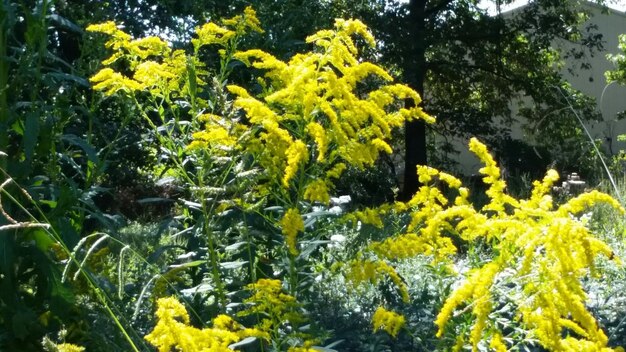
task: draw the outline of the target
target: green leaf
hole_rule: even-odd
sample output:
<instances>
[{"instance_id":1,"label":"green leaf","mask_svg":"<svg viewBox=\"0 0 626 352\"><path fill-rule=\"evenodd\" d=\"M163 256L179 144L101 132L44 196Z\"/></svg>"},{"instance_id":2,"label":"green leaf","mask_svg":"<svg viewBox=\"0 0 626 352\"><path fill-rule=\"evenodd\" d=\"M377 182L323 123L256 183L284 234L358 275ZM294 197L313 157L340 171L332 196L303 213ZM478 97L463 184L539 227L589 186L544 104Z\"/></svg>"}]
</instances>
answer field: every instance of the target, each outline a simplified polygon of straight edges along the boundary
<instances>
[{"instance_id":1,"label":"green leaf","mask_svg":"<svg viewBox=\"0 0 626 352\"><path fill-rule=\"evenodd\" d=\"M195 294L208 292L212 291L216 288L215 287L207 283L202 283L192 288L186 289L181 290L180 292L185 295L191 295Z\"/></svg>"},{"instance_id":2,"label":"green leaf","mask_svg":"<svg viewBox=\"0 0 626 352\"><path fill-rule=\"evenodd\" d=\"M247 244L248 244L248 242L242 241L230 245L224 248L225 251L236 251Z\"/></svg>"},{"instance_id":3,"label":"green leaf","mask_svg":"<svg viewBox=\"0 0 626 352\"><path fill-rule=\"evenodd\" d=\"M248 337L236 343L232 344L228 346L231 349L235 349L252 343L256 341L258 339L255 337Z\"/></svg>"},{"instance_id":4,"label":"green leaf","mask_svg":"<svg viewBox=\"0 0 626 352\"><path fill-rule=\"evenodd\" d=\"M85 140L75 135L71 134L65 134L60 138L64 141L80 148L84 151L89 161L98 164L98 157L97 152L94 147Z\"/></svg>"},{"instance_id":5,"label":"green leaf","mask_svg":"<svg viewBox=\"0 0 626 352\"><path fill-rule=\"evenodd\" d=\"M67 81L75 83L83 87L89 88L90 84L85 78L78 76L66 73L60 72L50 72L45 75L57 81Z\"/></svg>"},{"instance_id":6,"label":"green leaf","mask_svg":"<svg viewBox=\"0 0 626 352\"><path fill-rule=\"evenodd\" d=\"M249 262L245 261L234 261L232 262L224 262L220 263L220 267L227 270L240 268L244 266Z\"/></svg>"},{"instance_id":7,"label":"green leaf","mask_svg":"<svg viewBox=\"0 0 626 352\"><path fill-rule=\"evenodd\" d=\"M204 260L195 260L197 261L187 262L188 263L170 265L170 268L192 267L196 267L204 264L207 262Z\"/></svg>"},{"instance_id":8,"label":"green leaf","mask_svg":"<svg viewBox=\"0 0 626 352\"><path fill-rule=\"evenodd\" d=\"M149 198L145 198L137 200L137 203L142 204L165 203L171 203L176 201L174 199L158 197L147 197Z\"/></svg>"},{"instance_id":9,"label":"green leaf","mask_svg":"<svg viewBox=\"0 0 626 352\"><path fill-rule=\"evenodd\" d=\"M42 229L35 229L31 232L30 237L31 235L35 242L35 244L41 251L45 251L49 249L52 244L56 243L57 242L53 239L52 239L50 235L46 230Z\"/></svg>"},{"instance_id":10,"label":"green leaf","mask_svg":"<svg viewBox=\"0 0 626 352\"><path fill-rule=\"evenodd\" d=\"M60 28L62 28L79 34L83 34L83 29L71 21L64 17L57 14L51 14L47 16L47 18L50 22L54 23Z\"/></svg>"},{"instance_id":11,"label":"green leaf","mask_svg":"<svg viewBox=\"0 0 626 352\"><path fill-rule=\"evenodd\" d=\"M39 116L36 112L31 112L27 114L24 124L24 128L23 147L25 156L27 160L32 160L34 153L35 148L39 135L40 130L39 121Z\"/></svg>"}]
</instances>

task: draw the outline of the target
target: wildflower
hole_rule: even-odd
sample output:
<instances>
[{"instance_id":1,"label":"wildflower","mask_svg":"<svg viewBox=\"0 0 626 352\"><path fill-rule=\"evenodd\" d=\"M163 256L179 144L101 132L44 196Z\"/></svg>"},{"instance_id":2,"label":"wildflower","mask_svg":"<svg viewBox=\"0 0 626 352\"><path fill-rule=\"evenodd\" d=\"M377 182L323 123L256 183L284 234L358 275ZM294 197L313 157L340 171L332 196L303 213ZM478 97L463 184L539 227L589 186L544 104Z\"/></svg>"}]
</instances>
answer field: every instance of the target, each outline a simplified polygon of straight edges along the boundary
<instances>
[{"instance_id":1,"label":"wildflower","mask_svg":"<svg viewBox=\"0 0 626 352\"><path fill-rule=\"evenodd\" d=\"M307 131L315 141L317 145L318 156L317 157L317 161L323 161L325 158L328 146L328 140L325 132L323 126L316 122L312 122L307 125Z\"/></svg>"},{"instance_id":2,"label":"wildflower","mask_svg":"<svg viewBox=\"0 0 626 352\"><path fill-rule=\"evenodd\" d=\"M299 168L301 164L307 161L309 156L307 147L301 140L297 140L289 146L286 152L287 160L287 166L285 170L282 182L284 187L289 187L289 182L295 175Z\"/></svg>"},{"instance_id":3,"label":"wildflower","mask_svg":"<svg viewBox=\"0 0 626 352\"><path fill-rule=\"evenodd\" d=\"M299 231L304 231L304 223L300 214L297 209L291 207L285 214L280 222L282 228L282 232L288 247L289 252L294 256L298 254L297 245L297 240L296 238Z\"/></svg>"},{"instance_id":4,"label":"wildflower","mask_svg":"<svg viewBox=\"0 0 626 352\"><path fill-rule=\"evenodd\" d=\"M145 87L141 83L126 77L121 74L116 72L109 68L104 68L90 78L90 82L94 83L93 89L98 90L105 90L104 94L108 96L112 95L121 90L127 92L131 93L134 91L141 90Z\"/></svg>"},{"instance_id":5,"label":"wildflower","mask_svg":"<svg viewBox=\"0 0 626 352\"><path fill-rule=\"evenodd\" d=\"M158 321L152 332L145 336L146 340L157 348L159 352L168 352L172 350L189 351L229 351L228 346L246 337L258 337L267 338L267 336L255 329L245 329L238 323L228 316L220 315L214 319L212 328L199 329L189 325L189 317L183 305L174 297L160 298L157 302L158 307L156 314Z\"/></svg>"},{"instance_id":6,"label":"wildflower","mask_svg":"<svg viewBox=\"0 0 626 352\"><path fill-rule=\"evenodd\" d=\"M79 346L73 344L63 343L56 345L56 347L58 352L84 352L86 348Z\"/></svg>"},{"instance_id":7,"label":"wildflower","mask_svg":"<svg viewBox=\"0 0 626 352\"><path fill-rule=\"evenodd\" d=\"M389 311L382 307L378 307L373 316L372 319L374 330L375 331L383 329L393 337L396 337L400 330L405 324L405 318L401 315L391 311Z\"/></svg>"},{"instance_id":8,"label":"wildflower","mask_svg":"<svg viewBox=\"0 0 626 352\"><path fill-rule=\"evenodd\" d=\"M330 201L330 196L328 192L328 188L325 181L321 179L319 179L311 182L306 186L303 198L313 202L317 201L324 204L328 204Z\"/></svg>"},{"instance_id":9,"label":"wildflower","mask_svg":"<svg viewBox=\"0 0 626 352\"><path fill-rule=\"evenodd\" d=\"M244 10L244 20L247 27L259 33L263 33L264 31L260 26L261 24L259 20L256 15L256 11L250 6L247 6Z\"/></svg>"},{"instance_id":10,"label":"wildflower","mask_svg":"<svg viewBox=\"0 0 626 352\"><path fill-rule=\"evenodd\" d=\"M207 45L215 44L221 46L225 46L229 39L235 37L236 33L228 29L221 27L214 23L210 22L198 27L197 26L195 31L198 37L197 39L192 39L192 42L196 51L201 47Z\"/></svg>"},{"instance_id":11,"label":"wildflower","mask_svg":"<svg viewBox=\"0 0 626 352\"><path fill-rule=\"evenodd\" d=\"M507 348L506 345L502 339L502 335L499 333L494 333L496 334L492 335L489 347L493 349L497 352L507 352Z\"/></svg>"},{"instance_id":12,"label":"wildflower","mask_svg":"<svg viewBox=\"0 0 626 352\"><path fill-rule=\"evenodd\" d=\"M161 85L167 87L167 81L176 77L173 73L169 72L168 67L164 64L160 64L156 62L152 61L145 61L137 66L133 77L136 81L147 87L155 86L159 86Z\"/></svg>"},{"instance_id":13,"label":"wildflower","mask_svg":"<svg viewBox=\"0 0 626 352\"><path fill-rule=\"evenodd\" d=\"M166 42L159 38L154 36L150 36L130 41L127 46L127 49L131 55L135 55L142 59L146 59L151 56L167 56L171 50Z\"/></svg>"},{"instance_id":14,"label":"wildflower","mask_svg":"<svg viewBox=\"0 0 626 352\"><path fill-rule=\"evenodd\" d=\"M236 145L237 141L234 136L231 136L227 130L223 127L214 125L207 125L206 130L204 131L195 132L193 135L194 140L203 142L204 145L209 146L216 146L231 147Z\"/></svg>"},{"instance_id":15,"label":"wildflower","mask_svg":"<svg viewBox=\"0 0 626 352\"><path fill-rule=\"evenodd\" d=\"M326 176L329 178L333 178L338 179L345 170L348 167L343 163L336 163L328 172L327 170Z\"/></svg>"}]
</instances>

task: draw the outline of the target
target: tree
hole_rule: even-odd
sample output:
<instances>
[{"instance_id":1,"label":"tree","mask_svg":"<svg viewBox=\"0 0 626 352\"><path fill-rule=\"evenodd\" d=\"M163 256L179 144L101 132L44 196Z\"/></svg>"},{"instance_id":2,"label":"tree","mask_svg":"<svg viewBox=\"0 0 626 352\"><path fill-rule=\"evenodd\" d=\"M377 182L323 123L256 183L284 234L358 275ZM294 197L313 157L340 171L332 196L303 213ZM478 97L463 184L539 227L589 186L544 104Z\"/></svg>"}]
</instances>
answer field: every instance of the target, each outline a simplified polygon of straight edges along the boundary
<instances>
[{"instance_id":1,"label":"tree","mask_svg":"<svg viewBox=\"0 0 626 352\"><path fill-rule=\"evenodd\" d=\"M582 1L533 0L513 16L507 14L489 15L478 0L412 0L408 2L394 2L379 0L310 1L305 4L302 0L262 1L222 1L174 2L167 0L111 0L104 2L82 2L79 7L70 0L63 3L59 11L71 18L79 17L78 24L90 18L84 14L97 10L98 16L124 23L129 32L136 34L157 30L183 37L197 24L216 18L230 16L249 4L256 8L266 32L265 36L257 38L253 46L274 52L279 58L286 58L307 48L303 40L306 35L329 25L334 17L355 17L363 19L374 30L383 54L381 59L389 68L394 68L410 86L422 94L426 111L438 117L436 128L428 130L420 121L408 122L405 128L405 149L404 198L409 197L419 187L414 166L427 163L427 136L431 131L443 137L477 135L490 143L497 152L507 138L507 125L512 119L511 103L530 97L520 112L532 123L542 119L541 139L545 142L558 141L578 135L577 124L568 109L558 118L543 119L546 115L571 103L578 108L593 108L583 96L574 93L563 81L558 63L564 55L579 57L587 50L590 54L601 46L601 36L579 25L587 18L580 6ZM556 39L579 44L581 49L565 53L558 53L552 45ZM506 4L512 0L495 0L496 5ZM581 116L594 117L589 109ZM562 90L566 96L576 96L566 101Z\"/></svg>"},{"instance_id":2,"label":"tree","mask_svg":"<svg viewBox=\"0 0 626 352\"><path fill-rule=\"evenodd\" d=\"M548 112L563 108L571 103L577 108L589 108L583 116L593 117L592 104L580 94L575 94L563 80L558 62L565 56L579 57L584 53L592 53L601 47L601 36L588 27L580 28L587 17L579 1L532 0L528 5L509 14L489 15L477 0L412 0L407 3L390 4L384 1L374 0L366 2L346 0L343 8L344 16L362 17L374 30L380 42L386 64L396 66L407 83L424 97L425 110L439 118L434 132L448 136L477 135L493 144L506 138L506 124L512 120L512 103L521 101L524 96L531 99L520 112L532 123L542 119ZM415 169L416 165L426 164L427 135L425 126L418 121L405 124L405 154L404 199L409 197L419 188ZM573 116L568 110L558 119L549 119L542 132L544 140L548 141L579 133ZM580 48L562 54L552 45L559 40L577 44ZM563 94L574 97L565 101ZM496 5L510 3L496 0ZM496 115L503 123L497 124Z\"/></svg>"}]
</instances>

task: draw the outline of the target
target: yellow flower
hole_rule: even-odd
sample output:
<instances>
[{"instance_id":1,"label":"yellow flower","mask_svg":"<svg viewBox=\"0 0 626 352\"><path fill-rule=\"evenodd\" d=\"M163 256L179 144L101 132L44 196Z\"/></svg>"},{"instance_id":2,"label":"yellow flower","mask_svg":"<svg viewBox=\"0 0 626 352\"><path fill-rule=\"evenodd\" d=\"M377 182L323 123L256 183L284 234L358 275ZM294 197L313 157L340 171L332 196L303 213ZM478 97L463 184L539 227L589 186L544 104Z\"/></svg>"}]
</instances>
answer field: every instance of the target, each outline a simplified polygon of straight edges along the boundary
<instances>
[{"instance_id":1,"label":"yellow flower","mask_svg":"<svg viewBox=\"0 0 626 352\"><path fill-rule=\"evenodd\" d=\"M383 329L392 336L396 337L400 330L405 324L405 318L401 315L391 311L389 311L382 307L378 307L373 316L372 319L374 330L375 331Z\"/></svg>"},{"instance_id":2,"label":"yellow flower","mask_svg":"<svg viewBox=\"0 0 626 352\"><path fill-rule=\"evenodd\" d=\"M159 86L168 87L167 81L176 77L173 73L169 72L169 68L164 64L160 64L156 62L152 61L145 61L137 66L133 77L137 82L141 83L144 87Z\"/></svg>"},{"instance_id":3,"label":"yellow flower","mask_svg":"<svg viewBox=\"0 0 626 352\"><path fill-rule=\"evenodd\" d=\"M151 36L137 39L129 42L127 48L130 54L135 55L142 59L146 59L150 56L166 56L170 53L171 49L169 48L168 44L158 37Z\"/></svg>"},{"instance_id":4,"label":"yellow flower","mask_svg":"<svg viewBox=\"0 0 626 352\"><path fill-rule=\"evenodd\" d=\"M280 222L282 230L283 235L287 244L289 251L294 256L298 254L297 245L297 240L296 238L299 231L304 231L304 223L300 214L296 208L292 208L287 211L283 217Z\"/></svg>"},{"instance_id":5,"label":"yellow flower","mask_svg":"<svg viewBox=\"0 0 626 352\"><path fill-rule=\"evenodd\" d=\"M112 35L118 31L119 31L115 22L111 21L107 21L107 22L96 24L89 25L86 29L87 31L94 32L104 33L105 34Z\"/></svg>"},{"instance_id":6,"label":"yellow flower","mask_svg":"<svg viewBox=\"0 0 626 352\"><path fill-rule=\"evenodd\" d=\"M249 6L244 9L244 20L247 27L259 33L263 33L265 31L261 28L261 24L259 20L256 15L256 11L250 6Z\"/></svg>"},{"instance_id":7,"label":"yellow flower","mask_svg":"<svg viewBox=\"0 0 626 352\"><path fill-rule=\"evenodd\" d=\"M221 27L214 23L210 22L198 27L197 26L195 31L198 37L197 39L191 39L196 51L201 47L207 45L216 44L225 47L229 39L235 37L236 33L228 29Z\"/></svg>"},{"instance_id":8,"label":"yellow flower","mask_svg":"<svg viewBox=\"0 0 626 352\"><path fill-rule=\"evenodd\" d=\"M58 352L81 352L85 351L85 348L80 346L75 345L73 344L64 343L56 345Z\"/></svg>"},{"instance_id":9,"label":"yellow flower","mask_svg":"<svg viewBox=\"0 0 626 352\"><path fill-rule=\"evenodd\" d=\"M119 73L116 72L109 68L104 68L90 78L90 81L96 85L92 87L96 90L105 90L104 94L108 96L112 95L121 90L127 92L131 93L134 91L143 89L144 85L134 80L128 78Z\"/></svg>"},{"instance_id":10,"label":"yellow flower","mask_svg":"<svg viewBox=\"0 0 626 352\"><path fill-rule=\"evenodd\" d=\"M325 158L328 146L328 140L325 132L323 126L316 122L310 122L307 126L307 131L315 141L317 145L318 156L317 157L317 161L323 161Z\"/></svg>"},{"instance_id":11,"label":"yellow flower","mask_svg":"<svg viewBox=\"0 0 626 352\"><path fill-rule=\"evenodd\" d=\"M308 150L306 146L301 140L297 140L289 146L286 152L287 162L287 166L285 170L282 182L284 187L289 187L289 183L299 169L302 164L307 162L309 157Z\"/></svg>"},{"instance_id":12,"label":"yellow flower","mask_svg":"<svg viewBox=\"0 0 626 352\"><path fill-rule=\"evenodd\" d=\"M303 198L312 202L319 202L324 204L328 204L330 200L330 196L328 192L328 188L326 183L323 179L318 179L311 182L306 186Z\"/></svg>"},{"instance_id":13,"label":"yellow flower","mask_svg":"<svg viewBox=\"0 0 626 352\"><path fill-rule=\"evenodd\" d=\"M337 163L328 171L327 171L326 175L329 179L331 178L338 179L345 170L346 170L347 166L343 163Z\"/></svg>"},{"instance_id":14,"label":"yellow flower","mask_svg":"<svg viewBox=\"0 0 626 352\"><path fill-rule=\"evenodd\" d=\"M492 335L489 347L493 349L497 352L507 352L507 348L505 343L504 342L500 333L494 333L496 334Z\"/></svg>"},{"instance_id":15,"label":"yellow flower","mask_svg":"<svg viewBox=\"0 0 626 352\"><path fill-rule=\"evenodd\" d=\"M199 329L189 325L189 317L184 306L173 297L158 299L157 304L158 308L156 314L158 321L152 332L145 336L146 340L157 348L159 352L168 352L173 350L188 351L213 351L218 352L232 351L228 346L246 337L252 336L256 337L267 338L268 336L254 329L245 329L230 317L223 315L219 315L214 319L212 328Z\"/></svg>"}]
</instances>

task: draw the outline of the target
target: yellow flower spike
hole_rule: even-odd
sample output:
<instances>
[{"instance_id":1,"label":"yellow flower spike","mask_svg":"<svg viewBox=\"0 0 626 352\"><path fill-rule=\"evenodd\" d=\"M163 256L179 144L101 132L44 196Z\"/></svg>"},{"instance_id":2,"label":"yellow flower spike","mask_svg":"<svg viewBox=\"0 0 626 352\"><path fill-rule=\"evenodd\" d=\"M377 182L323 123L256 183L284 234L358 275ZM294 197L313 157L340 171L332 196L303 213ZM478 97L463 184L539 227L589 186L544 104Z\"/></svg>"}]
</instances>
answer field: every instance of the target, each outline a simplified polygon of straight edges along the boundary
<instances>
[{"instance_id":1,"label":"yellow flower spike","mask_svg":"<svg viewBox=\"0 0 626 352\"><path fill-rule=\"evenodd\" d=\"M131 93L135 91L142 90L144 89L144 85L136 81L126 77L121 74L116 72L109 68L104 68L89 79L94 84L93 89L98 90L103 90L105 95L110 96L120 91Z\"/></svg>"},{"instance_id":2,"label":"yellow flower spike","mask_svg":"<svg viewBox=\"0 0 626 352\"><path fill-rule=\"evenodd\" d=\"M306 129L309 134L314 140L317 145L317 149L318 153L317 157L317 161L324 161L325 159L328 146L328 139L325 131L322 125L316 122L311 122L307 125Z\"/></svg>"},{"instance_id":3,"label":"yellow flower spike","mask_svg":"<svg viewBox=\"0 0 626 352\"><path fill-rule=\"evenodd\" d=\"M441 337L444 331L445 325L452 316L455 309L464 303L468 302L473 298L482 302L473 307L472 311L477 318L477 322L472 330L472 335L475 343L479 335L481 335L484 328L485 318L489 313L491 309L489 301L490 298L489 289L492 284L496 274L500 271L500 264L491 262L481 268L473 270L463 284L451 294L445 302L435 321L438 328L436 336Z\"/></svg>"},{"instance_id":4,"label":"yellow flower spike","mask_svg":"<svg viewBox=\"0 0 626 352\"><path fill-rule=\"evenodd\" d=\"M258 49L253 49L242 52L238 52L234 54L234 58L241 61L248 66L252 66L259 69L264 69L269 71L273 73L269 78L275 77L279 77L281 73L287 69L287 64L270 54ZM256 59L253 61L250 59Z\"/></svg>"},{"instance_id":5,"label":"yellow flower spike","mask_svg":"<svg viewBox=\"0 0 626 352\"><path fill-rule=\"evenodd\" d=\"M148 342L157 348L159 352L168 352L173 350L188 351L230 351L228 346L244 338L253 336L264 338L263 334L253 329L246 329L228 316L220 315L214 319L212 328L199 329L189 325L189 317L183 305L176 298L170 297L157 300L157 324L149 334L144 337Z\"/></svg>"},{"instance_id":6,"label":"yellow flower spike","mask_svg":"<svg viewBox=\"0 0 626 352\"><path fill-rule=\"evenodd\" d=\"M374 331L380 330L384 330L390 335L395 338L398 334L400 330L404 326L406 322L404 316L401 315L392 311L389 311L382 307L378 307L374 314L372 318L373 327Z\"/></svg>"},{"instance_id":7,"label":"yellow flower spike","mask_svg":"<svg viewBox=\"0 0 626 352\"><path fill-rule=\"evenodd\" d=\"M346 169L347 167L345 163L336 163L328 172L327 170L326 176L330 179L338 179Z\"/></svg>"},{"instance_id":8,"label":"yellow flower spike","mask_svg":"<svg viewBox=\"0 0 626 352\"><path fill-rule=\"evenodd\" d=\"M593 191L582 194L570 200L558 208L557 213L561 216L567 216L567 214L576 214L581 212L587 208L598 203L606 203L624 215L625 212L624 208L619 203L619 202L607 194L594 190Z\"/></svg>"},{"instance_id":9,"label":"yellow flower spike","mask_svg":"<svg viewBox=\"0 0 626 352\"><path fill-rule=\"evenodd\" d=\"M304 231L304 223L298 209L292 208L287 210L280 222L281 227L283 235L285 239L289 252L294 256L298 254L297 245L297 235L299 231Z\"/></svg>"},{"instance_id":10,"label":"yellow flower spike","mask_svg":"<svg viewBox=\"0 0 626 352\"><path fill-rule=\"evenodd\" d=\"M86 348L79 346L73 344L63 343L56 345L56 347L58 352L84 352Z\"/></svg>"},{"instance_id":11,"label":"yellow flower spike","mask_svg":"<svg viewBox=\"0 0 626 352\"><path fill-rule=\"evenodd\" d=\"M308 150L306 146L301 140L297 140L289 146L286 152L287 162L287 166L285 170L282 182L284 187L289 187L289 182L295 175L298 170L302 164L307 162L309 157Z\"/></svg>"},{"instance_id":12,"label":"yellow flower spike","mask_svg":"<svg viewBox=\"0 0 626 352\"><path fill-rule=\"evenodd\" d=\"M107 22L96 24L89 25L86 29L87 31L94 32L104 33L105 34L112 35L119 31L120 31L114 21L108 21Z\"/></svg>"},{"instance_id":13,"label":"yellow flower spike","mask_svg":"<svg viewBox=\"0 0 626 352\"><path fill-rule=\"evenodd\" d=\"M236 36L236 33L228 29L221 27L214 23L210 22L198 27L197 26L195 31L198 37L191 40L196 50L203 46L208 45L214 44L225 47L229 39L230 39Z\"/></svg>"},{"instance_id":14,"label":"yellow flower spike","mask_svg":"<svg viewBox=\"0 0 626 352\"><path fill-rule=\"evenodd\" d=\"M254 31L255 31L259 33L264 33L264 31L261 27L261 23L259 19L257 17L256 12L251 6L247 6L244 10L244 21L247 27Z\"/></svg>"},{"instance_id":15,"label":"yellow flower spike","mask_svg":"<svg viewBox=\"0 0 626 352\"><path fill-rule=\"evenodd\" d=\"M303 197L311 202L319 202L328 205L330 198L327 185L325 181L321 179L319 179L311 182L305 187L305 191Z\"/></svg>"},{"instance_id":16,"label":"yellow flower spike","mask_svg":"<svg viewBox=\"0 0 626 352\"><path fill-rule=\"evenodd\" d=\"M238 98L251 98L251 96L247 91L247 90L239 86L235 85L227 85L226 87L229 92L233 94L238 96Z\"/></svg>"},{"instance_id":17,"label":"yellow flower spike","mask_svg":"<svg viewBox=\"0 0 626 352\"><path fill-rule=\"evenodd\" d=\"M128 45L128 49L132 55L136 55L142 59L146 59L150 56L167 56L171 51L167 43L157 37L151 36L138 39L131 41Z\"/></svg>"},{"instance_id":18,"label":"yellow flower spike","mask_svg":"<svg viewBox=\"0 0 626 352\"><path fill-rule=\"evenodd\" d=\"M504 342L501 334L500 333L496 333L492 335L489 347L493 349L496 352L507 352L507 348L505 342Z\"/></svg>"},{"instance_id":19,"label":"yellow flower spike","mask_svg":"<svg viewBox=\"0 0 626 352\"><path fill-rule=\"evenodd\" d=\"M173 73L169 72L168 67L164 64L160 64L156 62L152 61L145 61L138 65L137 66L133 78L138 82L147 87L163 85L167 80L172 79L176 77Z\"/></svg>"}]
</instances>

